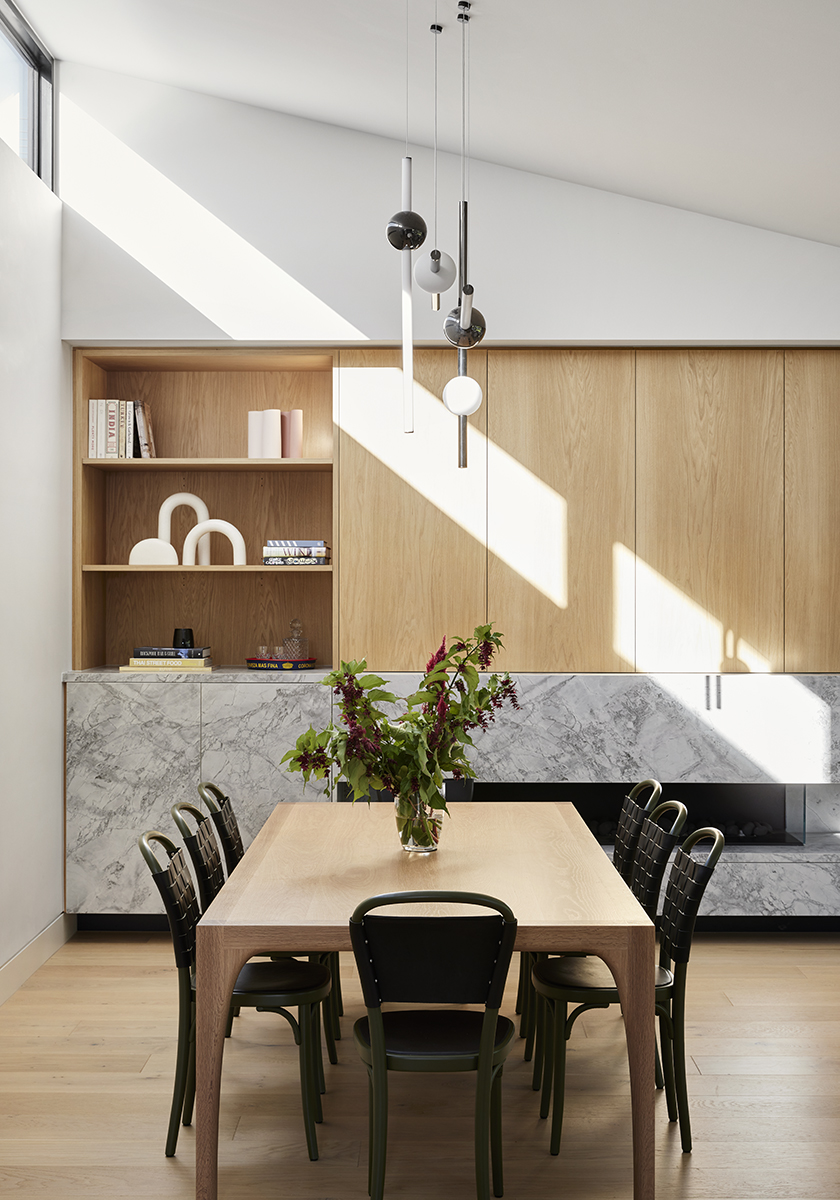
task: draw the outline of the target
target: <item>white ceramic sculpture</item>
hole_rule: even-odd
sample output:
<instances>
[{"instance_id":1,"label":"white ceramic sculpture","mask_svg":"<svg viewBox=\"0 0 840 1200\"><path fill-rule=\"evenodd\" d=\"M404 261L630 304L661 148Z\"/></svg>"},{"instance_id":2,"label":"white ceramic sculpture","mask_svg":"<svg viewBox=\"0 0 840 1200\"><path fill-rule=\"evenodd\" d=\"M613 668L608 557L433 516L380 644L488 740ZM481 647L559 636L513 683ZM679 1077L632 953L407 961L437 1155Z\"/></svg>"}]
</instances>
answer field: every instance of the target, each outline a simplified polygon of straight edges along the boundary
<instances>
[{"instance_id":1,"label":"white ceramic sculpture","mask_svg":"<svg viewBox=\"0 0 840 1200\"><path fill-rule=\"evenodd\" d=\"M196 546L202 537L212 531L220 532L226 535L232 544L234 565L246 565L246 551L244 539L239 530L231 523L220 519L209 519L198 524L189 531L184 543L182 559L183 565L190 566L195 565Z\"/></svg>"},{"instance_id":2,"label":"white ceramic sculpture","mask_svg":"<svg viewBox=\"0 0 840 1200\"><path fill-rule=\"evenodd\" d=\"M193 508L198 522L206 522L210 519L208 506L196 495L182 492L171 495L162 504L159 511L157 538L148 538L137 543L132 549L129 556L129 565L177 565L179 560L176 549L171 545L171 519L173 510L183 504ZM198 556L200 565L210 565L210 538L208 533L199 541Z\"/></svg>"}]
</instances>

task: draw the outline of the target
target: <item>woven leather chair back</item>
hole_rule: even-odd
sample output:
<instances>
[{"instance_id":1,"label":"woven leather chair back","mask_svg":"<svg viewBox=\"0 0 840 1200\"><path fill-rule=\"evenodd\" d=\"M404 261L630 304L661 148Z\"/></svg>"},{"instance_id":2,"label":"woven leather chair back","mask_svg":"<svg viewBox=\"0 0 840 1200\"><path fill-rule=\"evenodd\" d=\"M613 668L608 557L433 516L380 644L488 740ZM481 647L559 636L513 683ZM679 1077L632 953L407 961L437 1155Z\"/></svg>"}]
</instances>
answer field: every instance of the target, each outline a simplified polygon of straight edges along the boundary
<instances>
[{"instance_id":1,"label":"woven leather chair back","mask_svg":"<svg viewBox=\"0 0 840 1200\"><path fill-rule=\"evenodd\" d=\"M650 918L655 921L657 912L662 881L669 858L675 847L687 816L687 808L679 801L665 801L643 820L633 860L630 881L631 890ZM668 829L659 824L668 814L673 814Z\"/></svg>"},{"instance_id":2,"label":"woven leather chair back","mask_svg":"<svg viewBox=\"0 0 840 1200\"><path fill-rule=\"evenodd\" d=\"M717 829L706 827L689 836L676 854L667 885L660 926L661 936L661 954L676 964L689 962L692 937L698 910L707 886L723 848L724 840L722 833ZM690 851L697 842L711 838L714 844L705 862L692 858Z\"/></svg>"}]
</instances>

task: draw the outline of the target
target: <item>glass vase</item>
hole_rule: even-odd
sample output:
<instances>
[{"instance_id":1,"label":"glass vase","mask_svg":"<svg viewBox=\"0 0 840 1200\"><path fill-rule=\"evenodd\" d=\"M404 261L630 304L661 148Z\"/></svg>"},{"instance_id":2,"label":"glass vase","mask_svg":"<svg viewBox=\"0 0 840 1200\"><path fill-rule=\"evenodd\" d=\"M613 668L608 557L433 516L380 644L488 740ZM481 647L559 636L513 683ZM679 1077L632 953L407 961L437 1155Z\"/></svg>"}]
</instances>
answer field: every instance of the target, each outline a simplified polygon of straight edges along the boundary
<instances>
[{"instance_id":1,"label":"glass vase","mask_svg":"<svg viewBox=\"0 0 840 1200\"><path fill-rule=\"evenodd\" d=\"M442 809L432 808L421 800L417 793L409 797L395 796L395 813L398 832L402 848L407 851L422 853L437 851L444 814Z\"/></svg>"}]
</instances>

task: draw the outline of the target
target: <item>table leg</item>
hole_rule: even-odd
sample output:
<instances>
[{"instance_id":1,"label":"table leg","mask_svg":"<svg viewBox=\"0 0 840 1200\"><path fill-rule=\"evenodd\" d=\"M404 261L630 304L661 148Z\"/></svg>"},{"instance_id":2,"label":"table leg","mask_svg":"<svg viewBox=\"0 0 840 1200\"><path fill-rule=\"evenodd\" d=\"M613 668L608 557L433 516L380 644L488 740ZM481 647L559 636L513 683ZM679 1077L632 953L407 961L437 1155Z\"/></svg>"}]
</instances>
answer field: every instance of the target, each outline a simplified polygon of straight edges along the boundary
<instances>
[{"instance_id":1,"label":"table leg","mask_svg":"<svg viewBox=\"0 0 840 1200\"><path fill-rule=\"evenodd\" d=\"M655 1106L654 1071L655 1067L654 982L655 947L653 925L629 927L625 946L604 956L618 985L624 1019L630 1073L633 1143L634 1200L655 1200Z\"/></svg>"},{"instance_id":2,"label":"table leg","mask_svg":"<svg viewBox=\"0 0 840 1200\"><path fill-rule=\"evenodd\" d=\"M197 926L196 973L196 1200L217 1200L218 1178L218 1146L220 1086L223 1048L231 995L237 975L248 955L240 950L231 950L225 946L223 926Z\"/></svg>"}]
</instances>

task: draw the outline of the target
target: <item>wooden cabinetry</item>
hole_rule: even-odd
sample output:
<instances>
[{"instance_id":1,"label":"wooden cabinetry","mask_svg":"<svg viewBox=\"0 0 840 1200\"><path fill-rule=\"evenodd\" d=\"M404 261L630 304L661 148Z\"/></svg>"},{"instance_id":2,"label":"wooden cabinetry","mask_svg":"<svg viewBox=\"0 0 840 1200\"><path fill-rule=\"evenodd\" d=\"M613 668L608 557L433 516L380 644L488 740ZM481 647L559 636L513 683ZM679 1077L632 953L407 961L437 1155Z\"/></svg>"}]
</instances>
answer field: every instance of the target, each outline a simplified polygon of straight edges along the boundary
<instances>
[{"instance_id":1,"label":"wooden cabinetry","mask_svg":"<svg viewBox=\"0 0 840 1200\"><path fill-rule=\"evenodd\" d=\"M333 567L262 567L262 547L267 537L323 537L337 555L333 513L332 354L258 350L121 350L106 348L74 351L74 576L73 667L77 669L126 662L135 644L169 644L174 627L191 626L200 642L211 645L216 663L239 664L261 644L279 643L293 617L301 617L318 664L331 665L334 641ZM192 492L205 501L212 516L232 522L245 537L247 566L233 566L230 543L223 535L212 533L211 566L128 567L129 549L140 539L156 536L160 502L175 492ZM152 411L157 459L100 460L87 458L88 399L92 397L147 401ZM267 408L304 409L304 456L298 460L248 460L247 455L247 411ZM172 543L179 549L196 516L183 507L172 518Z\"/></svg>"},{"instance_id":2,"label":"wooden cabinetry","mask_svg":"<svg viewBox=\"0 0 840 1200\"><path fill-rule=\"evenodd\" d=\"M788 350L785 354L785 670L792 672L840 672L840 622L837 611L840 588L840 398L840 351L828 349Z\"/></svg>"},{"instance_id":3,"label":"wooden cabinetry","mask_svg":"<svg viewBox=\"0 0 840 1200\"><path fill-rule=\"evenodd\" d=\"M498 665L516 671L633 671L634 590L632 572L620 574L621 554L632 557L634 546L633 472L634 468L634 357L632 349L546 350L488 350L488 613L505 636L505 650Z\"/></svg>"},{"instance_id":4,"label":"wooden cabinetry","mask_svg":"<svg viewBox=\"0 0 840 1200\"><path fill-rule=\"evenodd\" d=\"M419 349L415 353L415 433L405 435L402 424L402 379L400 351L375 349L341 350L338 406L340 482L339 512L342 553L339 594L342 660L365 658L376 670L422 670L443 636L466 635L486 620L486 487L487 483L486 404L470 420L467 470L457 468L457 419L445 410L441 398L444 385L456 372L456 351ZM473 350L468 357L470 371L486 391L486 353Z\"/></svg>"},{"instance_id":5,"label":"wooden cabinetry","mask_svg":"<svg viewBox=\"0 0 840 1200\"><path fill-rule=\"evenodd\" d=\"M784 605L784 530L783 351L777 350L725 349L639 350L636 356L637 401L636 534L637 671L777 671L783 669Z\"/></svg>"}]
</instances>

